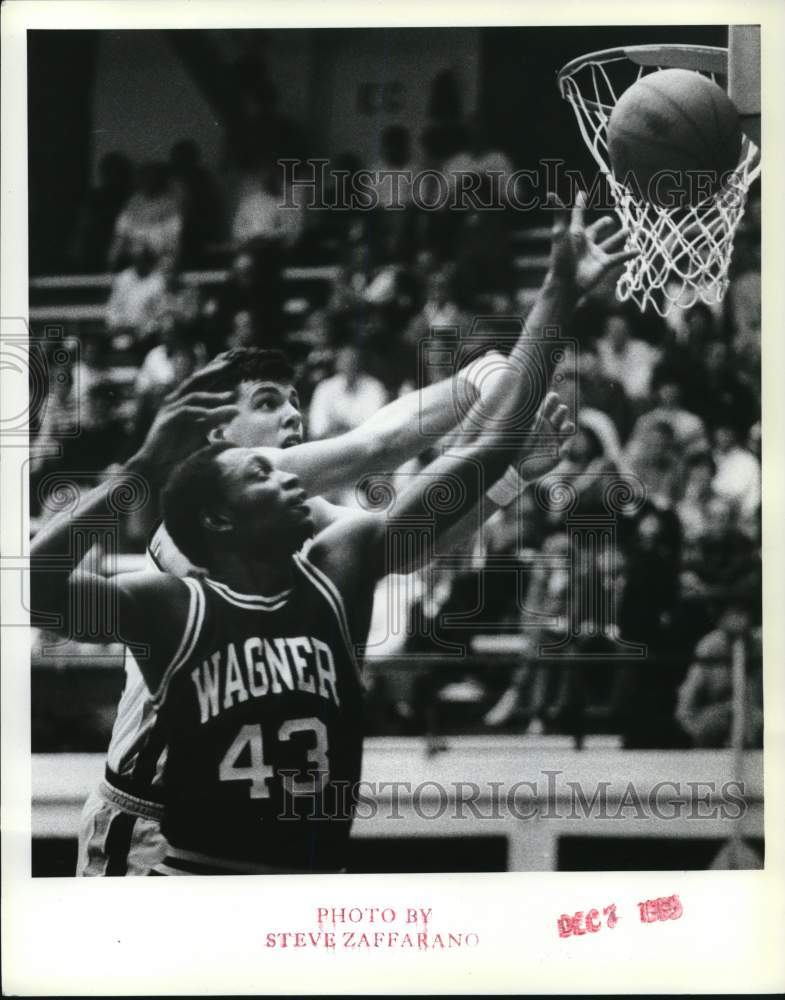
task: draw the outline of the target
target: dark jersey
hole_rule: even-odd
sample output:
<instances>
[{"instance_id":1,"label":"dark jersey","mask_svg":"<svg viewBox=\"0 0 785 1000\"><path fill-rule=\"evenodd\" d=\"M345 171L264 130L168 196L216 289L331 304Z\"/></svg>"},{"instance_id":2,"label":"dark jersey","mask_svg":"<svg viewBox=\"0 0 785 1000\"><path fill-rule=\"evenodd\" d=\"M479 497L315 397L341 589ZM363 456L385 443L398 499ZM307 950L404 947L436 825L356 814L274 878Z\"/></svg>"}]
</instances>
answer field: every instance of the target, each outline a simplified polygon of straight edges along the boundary
<instances>
[{"instance_id":1,"label":"dark jersey","mask_svg":"<svg viewBox=\"0 0 785 1000\"><path fill-rule=\"evenodd\" d=\"M339 870L344 867L362 751L362 684L352 649L343 602L334 584L304 557L294 555L294 584L290 590L274 596L243 595L214 580L187 580L191 595L189 620L178 651L153 698L168 749L163 772L165 803L163 831L172 849L167 864L193 871L286 869L300 871Z\"/></svg>"}]
</instances>

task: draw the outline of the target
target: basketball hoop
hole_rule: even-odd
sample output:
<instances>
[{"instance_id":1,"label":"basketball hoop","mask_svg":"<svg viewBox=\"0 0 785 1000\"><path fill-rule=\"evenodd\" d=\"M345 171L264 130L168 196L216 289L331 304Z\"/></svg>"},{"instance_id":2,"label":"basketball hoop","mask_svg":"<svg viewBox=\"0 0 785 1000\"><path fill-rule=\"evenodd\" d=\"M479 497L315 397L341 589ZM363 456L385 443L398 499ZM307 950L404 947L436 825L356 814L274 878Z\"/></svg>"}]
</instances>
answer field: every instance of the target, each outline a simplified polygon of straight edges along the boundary
<instances>
[{"instance_id":1,"label":"basketball hoop","mask_svg":"<svg viewBox=\"0 0 785 1000\"><path fill-rule=\"evenodd\" d=\"M697 70L719 84L727 74L728 58L726 48L683 45L645 45L604 50L582 56L566 64L557 75L560 93L573 107L583 139L608 181L617 213L629 233L626 249L637 249L640 255L628 262L615 290L620 301L634 300L642 312L649 304L663 317L675 306L687 308L700 299L709 304L720 302L728 288L728 273L736 230L744 212L748 188L760 173L760 150L745 134L738 166L727 184L695 205L668 208L644 200L614 177L610 165L606 134L610 114L622 93L645 74L671 68Z\"/></svg>"}]
</instances>

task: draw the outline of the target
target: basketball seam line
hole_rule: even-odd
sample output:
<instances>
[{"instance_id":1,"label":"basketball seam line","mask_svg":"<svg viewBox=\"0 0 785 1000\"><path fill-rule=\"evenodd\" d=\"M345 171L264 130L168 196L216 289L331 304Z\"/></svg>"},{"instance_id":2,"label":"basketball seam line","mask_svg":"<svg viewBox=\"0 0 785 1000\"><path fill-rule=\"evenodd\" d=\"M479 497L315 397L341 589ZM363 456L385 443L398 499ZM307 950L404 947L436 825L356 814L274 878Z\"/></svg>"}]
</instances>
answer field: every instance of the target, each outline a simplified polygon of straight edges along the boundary
<instances>
[{"instance_id":1,"label":"basketball seam line","mask_svg":"<svg viewBox=\"0 0 785 1000\"><path fill-rule=\"evenodd\" d=\"M651 86L650 88L672 106L676 110L680 112L687 122L689 122L703 143L705 147L711 148L712 144L706 135L702 132L697 123L687 111L672 97L655 86ZM649 77L642 78L647 84L654 74L650 74Z\"/></svg>"}]
</instances>

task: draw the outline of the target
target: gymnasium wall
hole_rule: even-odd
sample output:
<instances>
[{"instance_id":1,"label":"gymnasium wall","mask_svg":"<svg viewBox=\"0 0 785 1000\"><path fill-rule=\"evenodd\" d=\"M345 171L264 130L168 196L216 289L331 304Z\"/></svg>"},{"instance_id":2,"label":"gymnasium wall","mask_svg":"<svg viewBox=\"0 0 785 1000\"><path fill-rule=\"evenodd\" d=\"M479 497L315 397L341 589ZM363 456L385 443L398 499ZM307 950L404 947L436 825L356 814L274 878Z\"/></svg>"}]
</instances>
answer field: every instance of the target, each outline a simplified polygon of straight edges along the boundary
<instances>
[{"instance_id":1,"label":"gymnasium wall","mask_svg":"<svg viewBox=\"0 0 785 1000\"><path fill-rule=\"evenodd\" d=\"M380 131L388 124L401 123L416 137L424 126L431 81L439 71L452 68L461 88L467 113L474 109L479 82L480 30L470 29L405 31L401 29L337 31L273 30L264 33L262 44L269 75L276 88L280 112L300 122L313 139L315 152L329 155L351 150L366 162L377 157ZM168 44L162 31L98 32L91 116L92 163L111 150L120 150L136 161L164 157L175 140L192 136L201 146L206 163L215 168L220 164L223 129L209 105ZM240 36L225 32L209 32L216 49L229 62L239 51Z\"/></svg>"},{"instance_id":2,"label":"gymnasium wall","mask_svg":"<svg viewBox=\"0 0 785 1000\"><path fill-rule=\"evenodd\" d=\"M195 138L201 147L205 161L212 167L218 166L224 129L166 41L162 32L154 31L114 32L107 31L98 33L91 115L92 158L94 167L105 153L116 150L124 153L136 162L153 159L166 159L173 143L182 138Z\"/></svg>"},{"instance_id":3,"label":"gymnasium wall","mask_svg":"<svg viewBox=\"0 0 785 1000\"><path fill-rule=\"evenodd\" d=\"M315 78L318 83L315 94L318 119L324 123L326 145L330 154L352 149L366 163L378 157L378 144L381 131L389 124L406 125L415 141L427 121L427 107L432 80L442 70L452 70L459 85L465 113L470 114L476 106L480 69L480 29L460 28L448 31L423 29L415 31L403 29L363 30L317 33L314 55Z\"/></svg>"}]
</instances>

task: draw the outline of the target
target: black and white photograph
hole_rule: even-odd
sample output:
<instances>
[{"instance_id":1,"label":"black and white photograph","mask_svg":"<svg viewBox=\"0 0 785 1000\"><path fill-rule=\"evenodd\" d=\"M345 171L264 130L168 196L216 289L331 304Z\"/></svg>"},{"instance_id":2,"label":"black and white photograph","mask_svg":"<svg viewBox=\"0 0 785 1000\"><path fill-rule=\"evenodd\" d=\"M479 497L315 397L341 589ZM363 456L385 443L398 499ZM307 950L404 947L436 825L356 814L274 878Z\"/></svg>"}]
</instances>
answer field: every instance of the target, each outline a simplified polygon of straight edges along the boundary
<instances>
[{"instance_id":1,"label":"black and white photograph","mask_svg":"<svg viewBox=\"0 0 785 1000\"><path fill-rule=\"evenodd\" d=\"M488 928L519 918L441 902L437 885L476 894L506 873L541 874L518 947L589 961L639 947L647 961L698 934L696 976L715 949L735 971L763 930L716 930L702 885L719 901L749 872L759 888L774 869L770 800L784 732L773 669L777 577L770 570L783 503L765 480L782 447L781 426L767 423L778 316L763 309L781 293L761 279L779 251L761 238L782 223L781 168L765 182L763 131L773 169L781 157L782 115L762 130L762 19L731 3L700 23L619 17L525 25L527 3L506 21L422 23L331 24L328 4L313 23L287 24L261 3L235 21L149 19L141 2L139 24L36 19L13 37L26 140L15 214L27 226L3 242L3 278L17 281L2 310L2 373L26 402L3 412L4 630L25 695L12 727L21 761L4 794L4 829L33 893L113 894L104 918L151 900L243 899L258 916L254 968L353 962L472 964L490 961ZM84 971L61 991L117 994L133 987ZM83 880L189 876L182 888L115 882L110 890ZM149 971L135 991L177 992ZM298 885L299 911L270 905ZM577 897L564 873L595 873ZM38 980L20 975L9 992L24 996ZM271 990L251 979L238 992Z\"/></svg>"}]
</instances>

